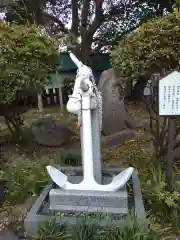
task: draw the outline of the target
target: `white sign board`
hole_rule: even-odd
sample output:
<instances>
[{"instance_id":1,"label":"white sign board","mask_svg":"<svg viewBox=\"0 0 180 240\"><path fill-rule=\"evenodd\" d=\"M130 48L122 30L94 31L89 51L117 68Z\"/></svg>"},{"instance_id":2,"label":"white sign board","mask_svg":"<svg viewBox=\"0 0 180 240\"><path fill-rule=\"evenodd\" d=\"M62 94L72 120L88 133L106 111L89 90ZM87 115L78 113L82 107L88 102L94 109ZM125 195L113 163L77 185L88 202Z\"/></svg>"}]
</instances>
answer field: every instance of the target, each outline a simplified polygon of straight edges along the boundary
<instances>
[{"instance_id":1,"label":"white sign board","mask_svg":"<svg viewBox=\"0 0 180 240\"><path fill-rule=\"evenodd\" d=\"M174 72L160 80L159 83L159 115L163 115L170 116L180 115L180 73L176 71L174 71Z\"/></svg>"}]
</instances>

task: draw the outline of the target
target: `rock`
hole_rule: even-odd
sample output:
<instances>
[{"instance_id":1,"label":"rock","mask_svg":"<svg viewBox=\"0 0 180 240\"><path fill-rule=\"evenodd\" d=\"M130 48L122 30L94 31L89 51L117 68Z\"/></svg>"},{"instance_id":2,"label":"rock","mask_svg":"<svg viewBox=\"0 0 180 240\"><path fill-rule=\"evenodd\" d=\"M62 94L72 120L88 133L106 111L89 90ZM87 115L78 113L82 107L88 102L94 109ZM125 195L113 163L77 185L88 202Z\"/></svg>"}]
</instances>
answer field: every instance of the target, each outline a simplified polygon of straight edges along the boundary
<instances>
[{"instance_id":1,"label":"rock","mask_svg":"<svg viewBox=\"0 0 180 240\"><path fill-rule=\"evenodd\" d=\"M120 132L106 136L101 136L101 147L103 148L107 148L118 147L122 145L125 141L129 141L130 140L135 139L136 135L136 132L130 129L125 129ZM75 154L80 157L81 157L81 148L80 141L75 141L73 145L69 146L68 145L66 146L69 154Z\"/></svg>"},{"instance_id":2,"label":"rock","mask_svg":"<svg viewBox=\"0 0 180 240\"><path fill-rule=\"evenodd\" d=\"M129 112L126 112L125 123L127 127L127 128L132 129L136 129L137 125L137 121L136 123L135 119L132 118L128 113Z\"/></svg>"},{"instance_id":3,"label":"rock","mask_svg":"<svg viewBox=\"0 0 180 240\"><path fill-rule=\"evenodd\" d=\"M134 139L136 135L134 131L127 129L125 129L120 132L107 136L102 137L101 143L103 148L119 147L120 146L126 141Z\"/></svg>"},{"instance_id":4,"label":"rock","mask_svg":"<svg viewBox=\"0 0 180 240\"><path fill-rule=\"evenodd\" d=\"M65 144L69 141L71 136L71 132L67 125L63 124L58 124L50 117L46 118L44 118L37 121L32 127L32 131L34 139L34 141L41 145L52 147L57 147L61 146Z\"/></svg>"},{"instance_id":5,"label":"rock","mask_svg":"<svg viewBox=\"0 0 180 240\"><path fill-rule=\"evenodd\" d=\"M121 131L127 128L134 129L136 128L135 123L132 118L125 109L124 103L123 99L119 100L119 96L117 88L115 86L117 78L117 74L113 68L110 69L106 70L101 74L101 76L99 82L98 87L101 92L102 96L102 116L103 120L102 127L102 132L105 136L120 132Z\"/></svg>"},{"instance_id":6,"label":"rock","mask_svg":"<svg viewBox=\"0 0 180 240\"><path fill-rule=\"evenodd\" d=\"M175 142L179 142L180 140L180 134L177 135L175 140L177 141Z\"/></svg>"},{"instance_id":7,"label":"rock","mask_svg":"<svg viewBox=\"0 0 180 240\"><path fill-rule=\"evenodd\" d=\"M15 234L10 231L2 231L4 232L0 232L0 240L18 240L18 238Z\"/></svg>"}]
</instances>

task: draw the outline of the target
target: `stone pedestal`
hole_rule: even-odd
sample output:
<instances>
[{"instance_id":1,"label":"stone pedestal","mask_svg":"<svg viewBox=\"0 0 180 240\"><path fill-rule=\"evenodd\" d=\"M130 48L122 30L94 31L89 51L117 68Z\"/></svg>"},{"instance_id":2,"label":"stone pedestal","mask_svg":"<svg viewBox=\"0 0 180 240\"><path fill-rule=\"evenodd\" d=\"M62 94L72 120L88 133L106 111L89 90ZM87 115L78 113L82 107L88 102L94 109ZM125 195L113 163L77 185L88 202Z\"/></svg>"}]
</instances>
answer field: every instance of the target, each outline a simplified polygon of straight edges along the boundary
<instances>
[{"instance_id":1,"label":"stone pedestal","mask_svg":"<svg viewBox=\"0 0 180 240\"><path fill-rule=\"evenodd\" d=\"M52 189L51 191L50 189L49 197L50 209L54 211L60 211L73 212L92 213L101 212L109 214L127 214L128 212L128 196L126 191L111 192L93 191L84 191L68 190L56 189Z\"/></svg>"},{"instance_id":2,"label":"stone pedestal","mask_svg":"<svg viewBox=\"0 0 180 240\"><path fill-rule=\"evenodd\" d=\"M131 187L131 191L125 189L115 192L94 192L90 191L86 192L70 191L61 190L52 185L46 186L30 210L24 222L27 235L31 237L37 237L38 233L39 225L45 221L49 221L55 218L57 224L64 224L68 226L71 226L77 223L77 221L84 221L84 217L86 214L90 214L88 224L94 223L103 228L108 226L110 227L113 225L119 226L123 220L122 216L126 215L130 212L137 216L139 218L145 218L145 213L141 193L139 180L137 171L135 169L127 185ZM80 182L82 179L82 168L73 167L61 168L61 171L66 173L69 177L69 181L76 183ZM102 171L103 175L102 182L105 184L111 181L113 175L116 175L125 169L122 169L105 169ZM97 221L97 214L100 213L102 217ZM107 221L106 216L110 217L110 221Z\"/></svg>"}]
</instances>

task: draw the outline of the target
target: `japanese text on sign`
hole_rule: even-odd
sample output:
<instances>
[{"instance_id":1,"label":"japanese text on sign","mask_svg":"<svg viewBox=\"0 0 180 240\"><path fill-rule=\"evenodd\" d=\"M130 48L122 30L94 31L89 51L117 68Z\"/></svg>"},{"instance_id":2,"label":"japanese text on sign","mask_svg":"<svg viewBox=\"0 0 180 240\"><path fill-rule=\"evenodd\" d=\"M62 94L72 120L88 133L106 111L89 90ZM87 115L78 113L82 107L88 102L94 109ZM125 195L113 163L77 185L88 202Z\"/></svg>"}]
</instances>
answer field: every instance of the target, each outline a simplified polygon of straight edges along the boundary
<instances>
[{"instance_id":1,"label":"japanese text on sign","mask_svg":"<svg viewBox=\"0 0 180 240\"><path fill-rule=\"evenodd\" d=\"M160 81L159 86L159 114L162 115L180 115L180 73L176 72L174 72Z\"/></svg>"}]
</instances>

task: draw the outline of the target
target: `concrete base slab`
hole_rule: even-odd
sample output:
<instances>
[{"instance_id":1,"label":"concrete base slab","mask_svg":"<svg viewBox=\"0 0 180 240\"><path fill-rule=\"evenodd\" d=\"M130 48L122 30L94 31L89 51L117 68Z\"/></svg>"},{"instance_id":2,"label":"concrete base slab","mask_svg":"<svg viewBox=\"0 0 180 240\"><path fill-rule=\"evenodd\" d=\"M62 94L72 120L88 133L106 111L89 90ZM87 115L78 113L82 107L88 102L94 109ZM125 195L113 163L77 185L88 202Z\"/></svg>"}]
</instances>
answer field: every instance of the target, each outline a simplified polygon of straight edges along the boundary
<instances>
[{"instance_id":1,"label":"concrete base slab","mask_svg":"<svg viewBox=\"0 0 180 240\"><path fill-rule=\"evenodd\" d=\"M79 220L81 221L83 217L87 213L80 214L75 208L70 213L68 209L61 211L55 211L50 208L49 194L51 190L56 187L52 185L45 187L45 188L35 202L28 214L24 222L26 232L28 236L33 237L38 237L38 231L40 224L45 221L49 221L55 218L57 224L65 224L70 226L75 224ZM130 192L128 194L128 211L133 211L135 215L139 218L145 218L145 214L140 187L140 184L138 176L138 173L135 169L132 175L132 177L128 182L128 186L132 186L132 192L129 197ZM117 213L112 213L111 217L111 221L107 221L106 217L102 217L97 223L97 217L93 217L94 213L88 222L88 224L93 223L93 222L100 226L104 227L108 225L117 224L117 225L121 224L123 214ZM66 167L64 168L60 168L63 173L64 171L67 175L74 176L78 176L82 178L82 167ZM123 168L119 169L103 169L103 176L118 174L125 169ZM97 213L97 210L92 212ZM102 214L107 215L103 212Z\"/></svg>"},{"instance_id":2,"label":"concrete base slab","mask_svg":"<svg viewBox=\"0 0 180 240\"><path fill-rule=\"evenodd\" d=\"M18 240L18 238L15 234L10 231L2 231L4 232L0 232L0 240Z\"/></svg>"}]
</instances>

